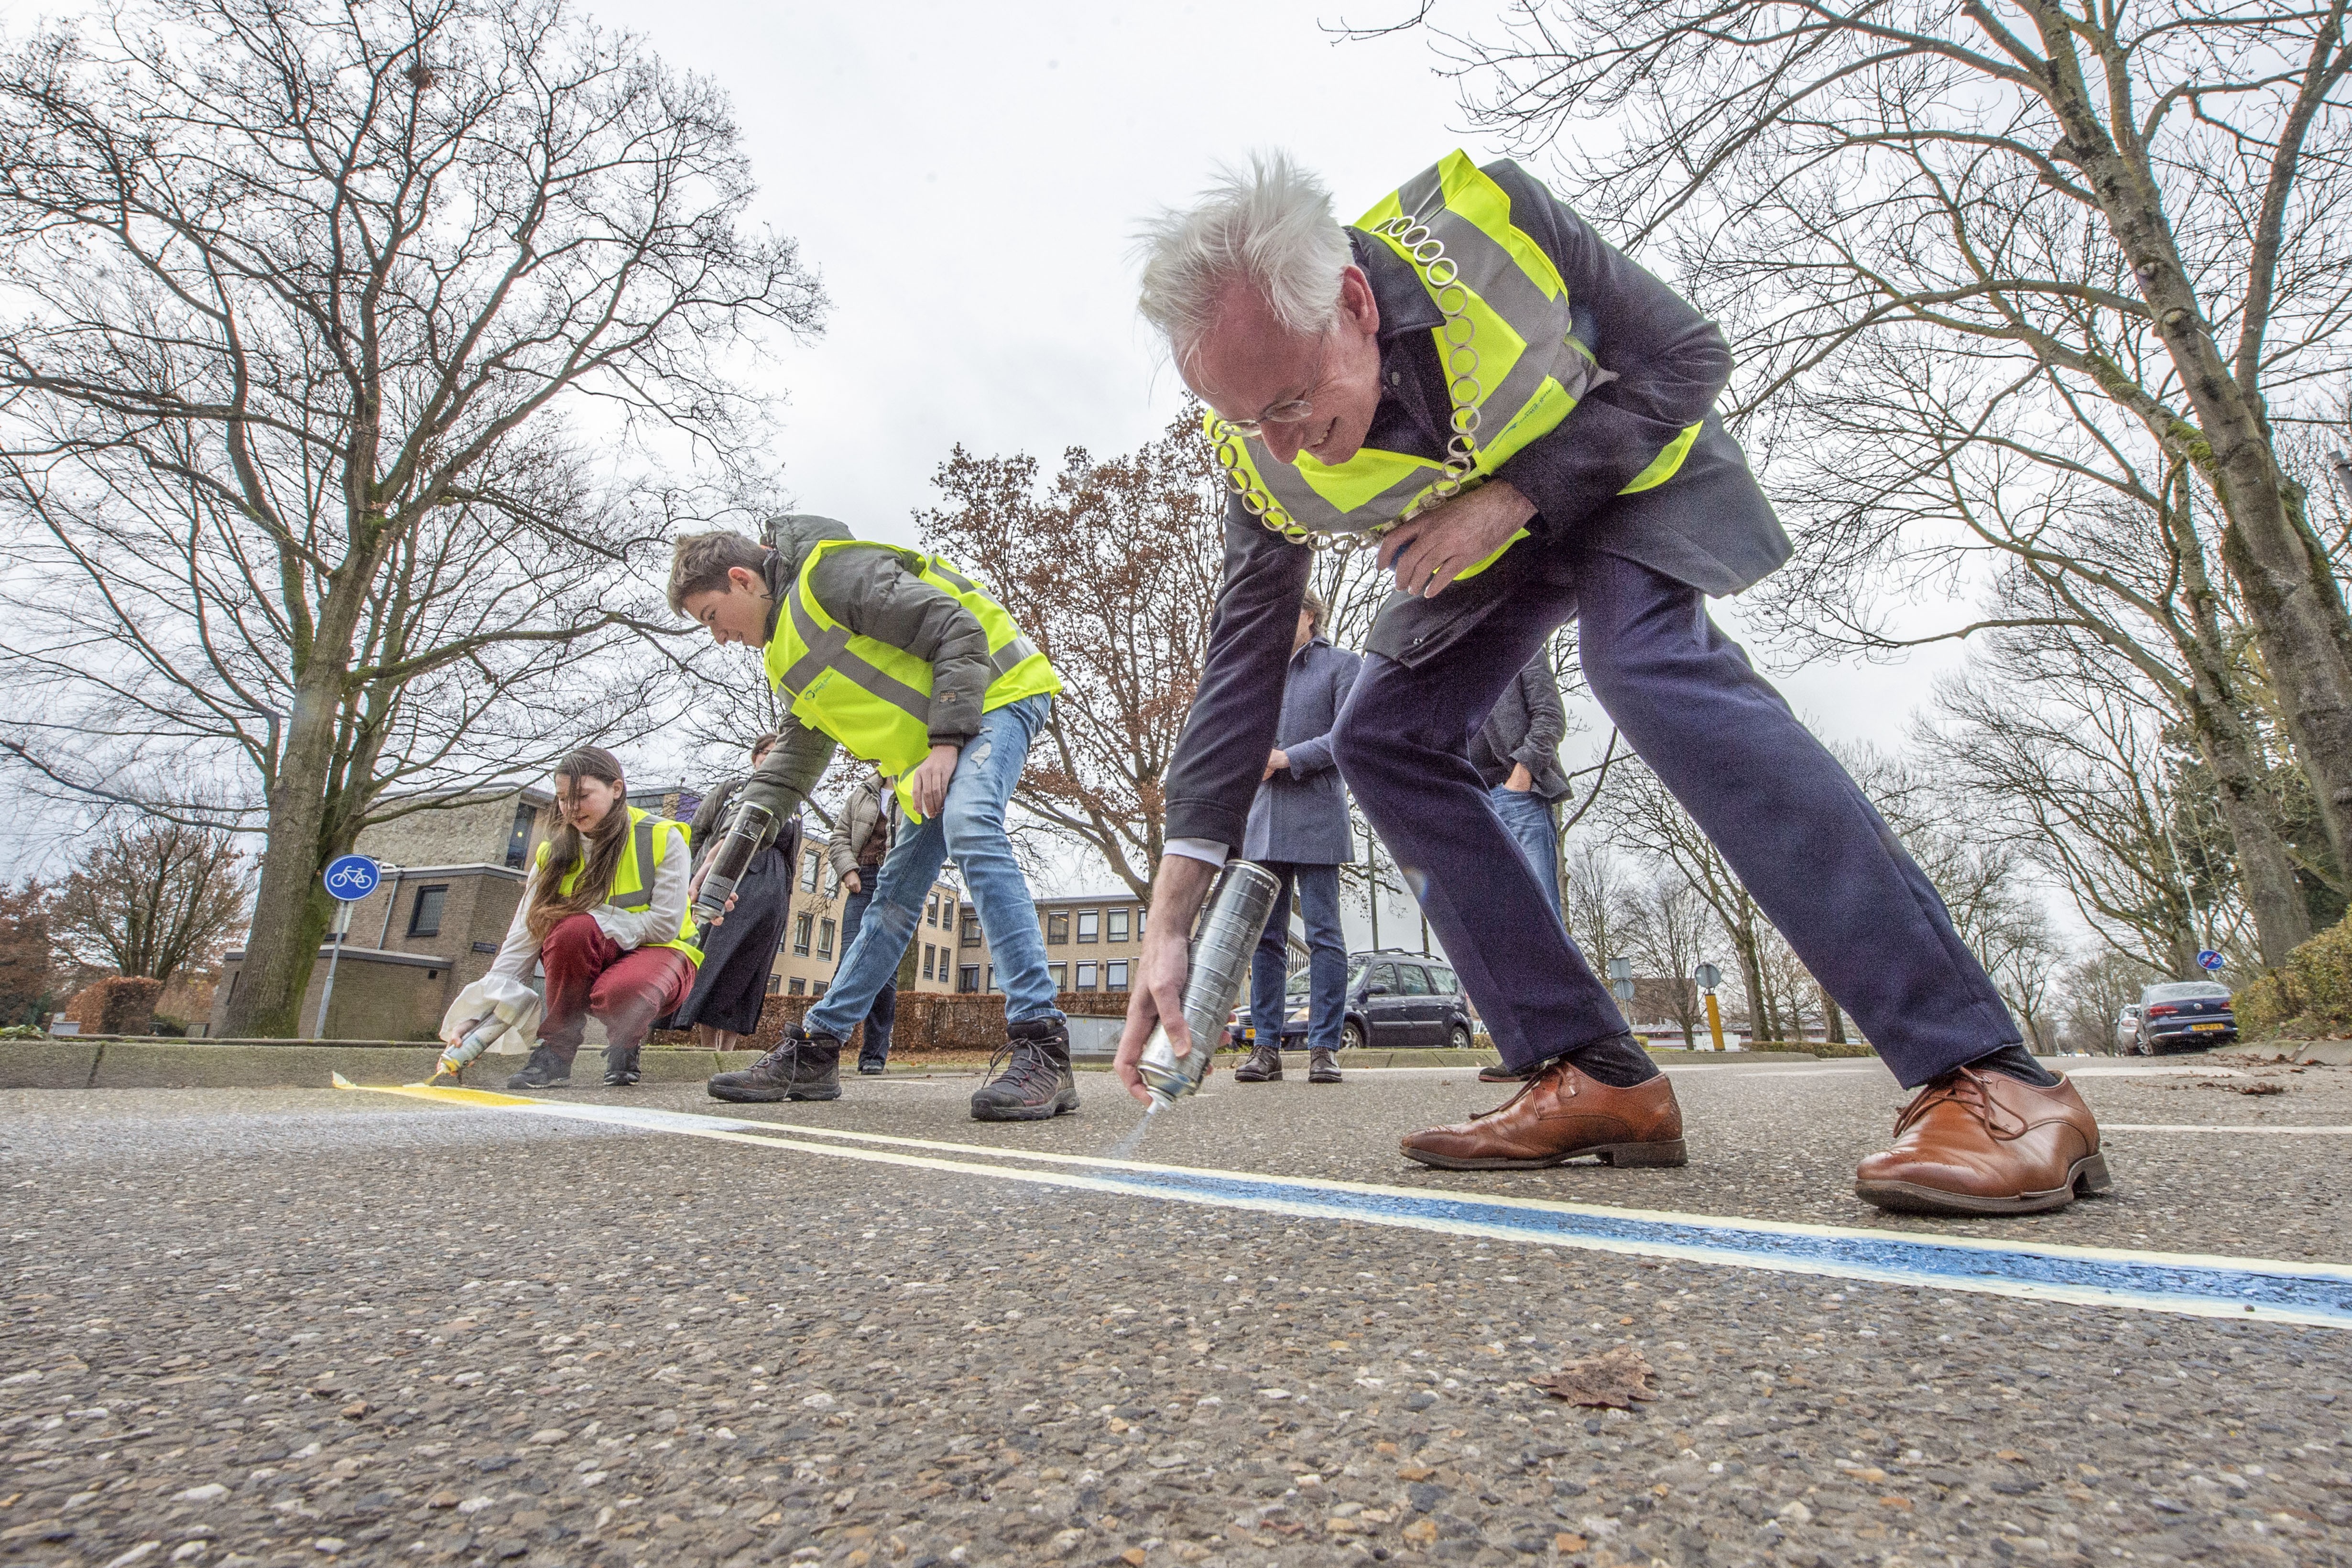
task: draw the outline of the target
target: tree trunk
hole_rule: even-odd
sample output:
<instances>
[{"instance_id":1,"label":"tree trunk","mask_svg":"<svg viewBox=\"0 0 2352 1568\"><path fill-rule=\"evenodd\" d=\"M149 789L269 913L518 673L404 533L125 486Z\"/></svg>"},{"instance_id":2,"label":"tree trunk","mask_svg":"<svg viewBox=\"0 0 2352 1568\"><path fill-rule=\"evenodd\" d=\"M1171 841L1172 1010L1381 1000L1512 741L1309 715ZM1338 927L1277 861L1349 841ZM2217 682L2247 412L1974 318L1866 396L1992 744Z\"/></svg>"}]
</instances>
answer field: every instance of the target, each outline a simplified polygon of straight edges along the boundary
<instances>
[{"instance_id":1,"label":"tree trunk","mask_svg":"<svg viewBox=\"0 0 2352 1568\"><path fill-rule=\"evenodd\" d=\"M289 1037L299 1034L300 1006L318 951L332 922L331 901L320 879L330 856L323 842L327 788L339 704L332 690L341 672L320 663L299 688L268 795L269 824L252 921L237 984L225 1011L224 1034L232 1038Z\"/></svg>"},{"instance_id":2,"label":"tree trunk","mask_svg":"<svg viewBox=\"0 0 2352 1568\"><path fill-rule=\"evenodd\" d=\"M1826 989L1822 987L1821 994L1825 1021L1825 1039L1827 1043L1846 1044L1847 1040L1843 1012Z\"/></svg>"}]
</instances>

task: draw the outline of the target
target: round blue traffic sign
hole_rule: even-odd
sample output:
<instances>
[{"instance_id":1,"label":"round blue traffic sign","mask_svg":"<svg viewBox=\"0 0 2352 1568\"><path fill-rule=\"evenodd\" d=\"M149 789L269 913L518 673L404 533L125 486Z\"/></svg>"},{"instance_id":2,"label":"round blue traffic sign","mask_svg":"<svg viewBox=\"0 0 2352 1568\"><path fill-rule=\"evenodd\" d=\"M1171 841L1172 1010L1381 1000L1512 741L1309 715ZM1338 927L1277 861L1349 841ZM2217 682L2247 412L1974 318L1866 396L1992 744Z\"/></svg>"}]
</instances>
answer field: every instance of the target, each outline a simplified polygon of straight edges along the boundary
<instances>
[{"instance_id":1,"label":"round blue traffic sign","mask_svg":"<svg viewBox=\"0 0 2352 1568\"><path fill-rule=\"evenodd\" d=\"M327 889L334 898L348 902L363 899L375 889L381 879L380 868L373 860L364 856L352 854L339 857L326 868L323 879Z\"/></svg>"},{"instance_id":2,"label":"round blue traffic sign","mask_svg":"<svg viewBox=\"0 0 2352 1568\"><path fill-rule=\"evenodd\" d=\"M2222 953L2212 950L2202 950L2198 952L2197 961L2200 967L2208 972L2217 972L2224 966L2225 961Z\"/></svg>"}]
</instances>

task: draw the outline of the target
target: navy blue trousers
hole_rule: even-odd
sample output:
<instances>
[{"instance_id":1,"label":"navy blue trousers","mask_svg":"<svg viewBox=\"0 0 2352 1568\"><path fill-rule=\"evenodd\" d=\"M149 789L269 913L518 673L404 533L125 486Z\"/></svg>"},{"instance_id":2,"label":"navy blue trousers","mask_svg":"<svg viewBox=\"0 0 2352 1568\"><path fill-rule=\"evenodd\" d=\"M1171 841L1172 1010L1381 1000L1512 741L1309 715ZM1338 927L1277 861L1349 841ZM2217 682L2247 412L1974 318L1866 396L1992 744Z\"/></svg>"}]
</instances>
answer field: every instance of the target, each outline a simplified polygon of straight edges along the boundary
<instances>
[{"instance_id":1,"label":"navy blue trousers","mask_svg":"<svg viewBox=\"0 0 2352 1568\"><path fill-rule=\"evenodd\" d=\"M1498 696L1559 625L1576 616L1583 674L1627 742L1713 841L1774 925L1908 1088L2021 1038L1996 989L1955 931L1939 895L1847 773L1706 614L1702 594L1640 564L1592 552L1540 563L1526 543L1494 566L1515 580L1461 639L1414 666L1369 655L1333 735L1336 762L1370 824L1393 853L1509 1067L1524 1068L1626 1028L1613 998L1562 930L1467 758L1467 748Z\"/></svg>"}]
</instances>

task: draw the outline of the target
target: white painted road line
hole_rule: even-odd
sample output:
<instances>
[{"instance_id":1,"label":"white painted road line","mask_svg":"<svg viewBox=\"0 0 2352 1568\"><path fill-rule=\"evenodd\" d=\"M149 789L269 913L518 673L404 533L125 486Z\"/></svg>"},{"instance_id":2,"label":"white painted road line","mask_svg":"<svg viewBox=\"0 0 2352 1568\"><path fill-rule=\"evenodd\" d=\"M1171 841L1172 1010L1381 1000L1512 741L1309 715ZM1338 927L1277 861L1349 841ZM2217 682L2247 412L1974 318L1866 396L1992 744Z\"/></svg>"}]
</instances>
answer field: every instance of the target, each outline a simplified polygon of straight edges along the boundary
<instances>
[{"instance_id":1,"label":"white painted road line","mask_svg":"<svg viewBox=\"0 0 2352 1568\"><path fill-rule=\"evenodd\" d=\"M411 1085L373 1090L459 1107L510 1111L727 1142L782 1152L1145 1199L1591 1251L2083 1306L2352 1329L2352 1267L2232 1257L2012 1243L1980 1237L1863 1229L1504 1197L1469 1191L1323 1181L818 1129L637 1107L539 1100L486 1091ZM337 1076L338 1089L359 1088Z\"/></svg>"},{"instance_id":2,"label":"white painted road line","mask_svg":"<svg viewBox=\"0 0 2352 1568\"><path fill-rule=\"evenodd\" d=\"M2102 1122L2102 1132L2221 1133L2294 1136L2352 1136L2352 1126L2231 1124L2139 1124Z\"/></svg>"}]
</instances>

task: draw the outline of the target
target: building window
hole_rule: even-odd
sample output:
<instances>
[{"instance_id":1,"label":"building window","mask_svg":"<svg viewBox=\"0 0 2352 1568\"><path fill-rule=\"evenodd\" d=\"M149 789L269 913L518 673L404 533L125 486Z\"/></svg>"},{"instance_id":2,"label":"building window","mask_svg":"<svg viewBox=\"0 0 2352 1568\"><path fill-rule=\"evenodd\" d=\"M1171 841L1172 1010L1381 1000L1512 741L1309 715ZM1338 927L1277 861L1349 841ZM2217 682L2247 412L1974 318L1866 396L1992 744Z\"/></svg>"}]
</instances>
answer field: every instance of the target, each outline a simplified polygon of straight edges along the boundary
<instances>
[{"instance_id":1,"label":"building window","mask_svg":"<svg viewBox=\"0 0 2352 1568\"><path fill-rule=\"evenodd\" d=\"M1099 941L1099 910L1079 911L1076 916L1077 931L1076 940L1080 943L1091 943Z\"/></svg>"},{"instance_id":2,"label":"building window","mask_svg":"<svg viewBox=\"0 0 2352 1568\"><path fill-rule=\"evenodd\" d=\"M1066 911L1053 911L1045 915L1045 940L1050 944L1058 945L1066 944L1069 940L1069 914Z\"/></svg>"},{"instance_id":3,"label":"building window","mask_svg":"<svg viewBox=\"0 0 2352 1568\"><path fill-rule=\"evenodd\" d=\"M1145 934L1148 909L1139 907L1135 911L1134 929L1136 939L1140 940Z\"/></svg>"},{"instance_id":4,"label":"building window","mask_svg":"<svg viewBox=\"0 0 2352 1568\"><path fill-rule=\"evenodd\" d=\"M815 891L817 888L821 858L818 850L811 849L805 852L802 869L801 887L803 891Z\"/></svg>"},{"instance_id":5,"label":"building window","mask_svg":"<svg viewBox=\"0 0 2352 1568\"><path fill-rule=\"evenodd\" d=\"M934 976L934 971L936 949L933 944L924 943L920 973L922 980L931 980Z\"/></svg>"},{"instance_id":6,"label":"building window","mask_svg":"<svg viewBox=\"0 0 2352 1568\"><path fill-rule=\"evenodd\" d=\"M430 937L439 935L442 916L448 885L434 885L418 888L406 933L415 937Z\"/></svg>"},{"instance_id":7,"label":"building window","mask_svg":"<svg viewBox=\"0 0 2352 1568\"><path fill-rule=\"evenodd\" d=\"M1129 984L1129 965L1127 961L1113 961L1106 963L1106 988L1112 991L1127 990Z\"/></svg>"},{"instance_id":8,"label":"building window","mask_svg":"<svg viewBox=\"0 0 2352 1568\"><path fill-rule=\"evenodd\" d=\"M960 967L958 976L958 991L964 993L975 993L979 987L980 973L979 966L967 964Z\"/></svg>"},{"instance_id":9,"label":"building window","mask_svg":"<svg viewBox=\"0 0 2352 1568\"><path fill-rule=\"evenodd\" d=\"M830 982L824 980L818 980L814 983L812 988L812 995L821 998L828 993Z\"/></svg>"},{"instance_id":10,"label":"building window","mask_svg":"<svg viewBox=\"0 0 2352 1568\"><path fill-rule=\"evenodd\" d=\"M1048 966L1053 986L1057 992L1067 988L1067 973L1068 966L1066 962L1050 963Z\"/></svg>"},{"instance_id":11,"label":"building window","mask_svg":"<svg viewBox=\"0 0 2352 1568\"><path fill-rule=\"evenodd\" d=\"M537 809L527 804L518 804L503 860L508 868L519 869L525 864L531 831L537 816Z\"/></svg>"},{"instance_id":12,"label":"building window","mask_svg":"<svg viewBox=\"0 0 2352 1568\"><path fill-rule=\"evenodd\" d=\"M987 967L985 973L985 987L988 992L993 993L997 990L993 977L992 964Z\"/></svg>"},{"instance_id":13,"label":"building window","mask_svg":"<svg viewBox=\"0 0 2352 1568\"><path fill-rule=\"evenodd\" d=\"M828 918L821 921L819 926L819 937L816 952L818 957L830 958L834 955L836 929L836 921Z\"/></svg>"},{"instance_id":14,"label":"building window","mask_svg":"<svg viewBox=\"0 0 2352 1568\"><path fill-rule=\"evenodd\" d=\"M981 929L977 915L967 914L962 917L960 942L961 946L969 948L981 946Z\"/></svg>"},{"instance_id":15,"label":"building window","mask_svg":"<svg viewBox=\"0 0 2352 1568\"><path fill-rule=\"evenodd\" d=\"M935 894L927 905L927 923L936 929L942 927L945 900Z\"/></svg>"},{"instance_id":16,"label":"building window","mask_svg":"<svg viewBox=\"0 0 2352 1568\"><path fill-rule=\"evenodd\" d=\"M794 995L805 994L805 982L802 977L794 976L790 979L787 988L787 994Z\"/></svg>"},{"instance_id":17,"label":"building window","mask_svg":"<svg viewBox=\"0 0 2352 1568\"><path fill-rule=\"evenodd\" d=\"M1111 942L1126 942L1129 939L1129 911L1122 909L1108 911L1107 917L1106 941Z\"/></svg>"},{"instance_id":18,"label":"building window","mask_svg":"<svg viewBox=\"0 0 2352 1568\"><path fill-rule=\"evenodd\" d=\"M827 860L824 867L824 896L829 900L838 896L841 887L841 879Z\"/></svg>"},{"instance_id":19,"label":"building window","mask_svg":"<svg viewBox=\"0 0 2352 1568\"><path fill-rule=\"evenodd\" d=\"M1077 963L1076 987L1078 991L1091 991L1097 988L1097 963L1089 962Z\"/></svg>"},{"instance_id":20,"label":"building window","mask_svg":"<svg viewBox=\"0 0 2352 1568\"><path fill-rule=\"evenodd\" d=\"M804 912L795 916L793 951L799 955L805 956L810 954L813 916Z\"/></svg>"},{"instance_id":21,"label":"building window","mask_svg":"<svg viewBox=\"0 0 2352 1568\"><path fill-rule=\"evenodd\" d=\"M782 990L783 980L781 975L772 973L768 975L766 988L768 994L780 994Z\"/></svg>"}]
</instances>

